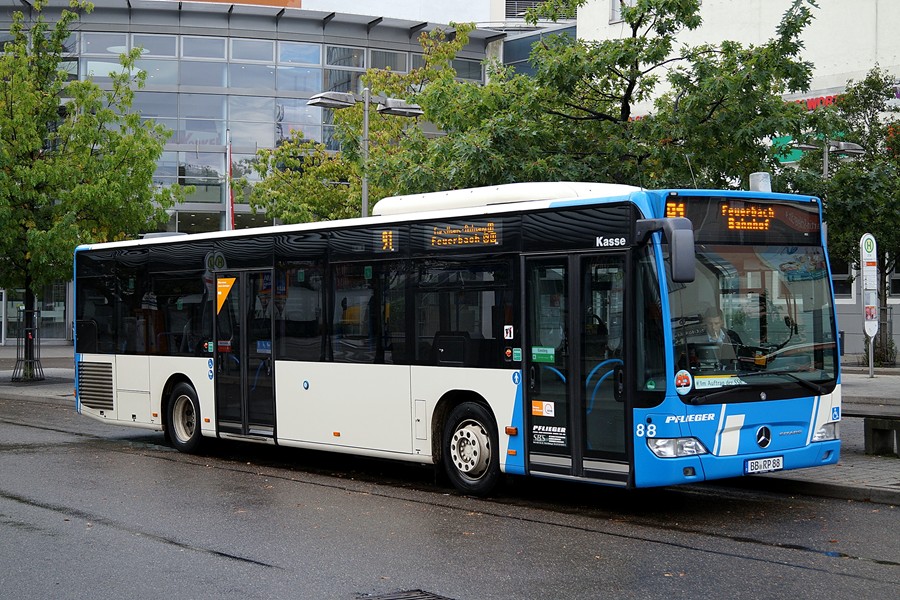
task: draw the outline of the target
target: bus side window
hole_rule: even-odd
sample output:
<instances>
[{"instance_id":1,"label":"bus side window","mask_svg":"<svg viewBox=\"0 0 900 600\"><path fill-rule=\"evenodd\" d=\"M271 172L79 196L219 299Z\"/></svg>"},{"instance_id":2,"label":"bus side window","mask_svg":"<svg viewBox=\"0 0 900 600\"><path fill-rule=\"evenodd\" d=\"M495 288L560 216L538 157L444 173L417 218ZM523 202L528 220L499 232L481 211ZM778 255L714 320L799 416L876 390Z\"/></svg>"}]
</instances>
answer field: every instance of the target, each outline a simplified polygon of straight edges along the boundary
<instances>
[{"instance_id":1,"label":"bus side window","mask_svg":"<svg viewBox=\"0 0 900 600\"><path fill-rule=\"evenodd\" d=\"M324 269L320 260L279 265L275 272L276 289L274 305L275 335L277 358L281 359L305 361L324 361L325 306L324 291Z\"/></svg>"},{"instance_id":2,"label":"bus side window","mask_svg":"<svg viewBox=\"0 0 900 600\"><path fill-rule=\"evenodd\" d=\"M435 262L426 264L419 272L414 300L416 354L414 363L427 365L497 367L504 365L504 345L513 346L513 339L504 340L504 327L513 325L513 284L511 263L495 260L481 264L472 261L460 262Z\"/></svg>"},{"instance_id":3,"label":"bus side window","mask_svg":"<svg viewBox=\"0 0 900 600\"><path fill-rule=\"evenodd\" d=\"M211 314L212 314L211 300L203 280L203 273L198 271L188 271L177 273L157 273L152 276L151 293L145 294L142 300L146 344L148 353L171 355L196 355L202 352L203 345L213 339Z\"/></svg>"},{"instance_id":4,"label":"bus side window","mask_svg":"<svg viewBox=\"0 0 900 600\"><path fill-rule=\"evenodd\" d=\"M109 316L109 310L108 287L112 284L112 279L108 277L91 277L81 279L78 291L77 311L76 320L77 334L76 338L78 346L75 350L80 353L111 352L114 344Z\"/></svg>"},{"instance_id":5,"label":"bus side window","mask_svg":"<svg viewBox=\"0 0 900 600\"><path fill-rule=\"evenodd\" d=\"M331 337L332 351L335 362L352 362L382 364L406 364L407 358L405 350L405 309L406 267L403 261L380 261L366 264L359 263L334 265L333 270L333 288L334 307Z\"/></svg>"},{"instance_id":6,"label":"bus side window","mask_svg":"<svg viewBox=\"0 0 900 600\"><path fill-rule=\"evenodd\" d=\"M359 263L331 265L333 309L331 327L331 346L334 362L372 363L374 358L374 349L368 344L369 326L368 311L373 292L371 285L371 278L367 279L366 265Z\"/></svg>"},{"instance_id":7,"label":"bus side window","mask_svg":"<svg viewBox=\"0 0 900 600\"><path fill-rule=\"evenodd\" d=\"M652 404L659 401L660 393L665 391L667 380L665 368L664 333L663 334L662 306L655 262L649 249L645 249L639 257L636 270L637 282L635 290L637 325L637 358L636 369L638 389L641 394L652 394L652 398L648 395L648 402Z\"/></svg>"},{"instance_id":8,"label":"bus side window","mask_svg":"<svg viewBox=\"0 0 900 600\"><path fill-rule=\"evenodd\" d=\"M397 364L409 364L411 358L407 349L406 336L406 295L408 263L402 261L383 264L381 271L380 279L381 291L381 306L378 312L378 317L381 321L380 328L381 343L384 350L383 362Z\"/></svg>"}]
</instances>

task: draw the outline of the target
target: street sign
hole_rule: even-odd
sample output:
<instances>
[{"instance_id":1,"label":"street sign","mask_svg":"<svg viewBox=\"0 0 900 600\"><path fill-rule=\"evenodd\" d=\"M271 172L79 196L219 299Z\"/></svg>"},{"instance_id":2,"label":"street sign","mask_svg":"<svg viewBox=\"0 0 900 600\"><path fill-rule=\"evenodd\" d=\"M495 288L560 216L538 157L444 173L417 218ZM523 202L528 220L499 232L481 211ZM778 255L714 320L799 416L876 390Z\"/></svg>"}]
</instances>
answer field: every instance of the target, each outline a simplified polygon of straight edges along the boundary
<instances>
[{"instance_id":1,"label":"street sign","mask_svg":"<svg viewBox=\"0 0 900 600\"><path fill-rule=\"evenodd\" d=\"M863 320L864 332L869 338L873 338L877 333L879 324L878 313L878 282L877 249L876 240L872 234L866 233L860 238L860 263L862 279Z\"/></svg>"}]
</instances>

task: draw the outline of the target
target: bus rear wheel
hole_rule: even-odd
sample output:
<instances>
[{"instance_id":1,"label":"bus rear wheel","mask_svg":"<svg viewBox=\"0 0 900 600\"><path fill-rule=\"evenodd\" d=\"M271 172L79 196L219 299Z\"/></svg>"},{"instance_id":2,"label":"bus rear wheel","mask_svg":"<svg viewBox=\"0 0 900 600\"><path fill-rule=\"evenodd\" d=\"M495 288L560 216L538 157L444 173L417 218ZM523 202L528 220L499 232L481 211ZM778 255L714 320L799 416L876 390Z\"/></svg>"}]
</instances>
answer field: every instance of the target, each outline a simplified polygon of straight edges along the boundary
<instances>
[{"instance_id":1,"label":"bus rear wheel","mask_svg":"<svg viewBox=\"0 0 900 600\"><path fill-rule=\"evenodd\" d=\"M199 448L201 439L200 422L200 408L196 393L192 386L186 383L180 383L173 389L168 406L167 422L169 437L173 446L181 452L190 453L196 452Z\"/></svg>"},{"instance_id":2,"label":"bus rear wheel","mask_svg":"<svg viewBox=\"0 0 900 600\"><path fill-rule=\"evenodd\" d=\"M443 438L443 461L447 475L455 487L463 493L479 496L488 495L497 484L500 475L498 449L498 437L494 420L489 411L480 404L468 402L456 406L450 413L444 427Z\"/></svg>"}]
</instances>

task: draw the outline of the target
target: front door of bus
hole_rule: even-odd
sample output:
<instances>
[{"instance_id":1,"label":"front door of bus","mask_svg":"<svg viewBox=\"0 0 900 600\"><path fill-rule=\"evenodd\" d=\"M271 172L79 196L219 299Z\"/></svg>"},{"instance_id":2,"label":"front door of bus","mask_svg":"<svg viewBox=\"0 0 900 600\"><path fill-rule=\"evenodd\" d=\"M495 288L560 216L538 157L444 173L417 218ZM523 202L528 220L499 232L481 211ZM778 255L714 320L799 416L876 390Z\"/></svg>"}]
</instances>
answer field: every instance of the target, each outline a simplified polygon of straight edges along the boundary
<instances>
[{"instance_id":1,"label":"front door of bus","mask_svg":"<svg viewBox=\"0 0 900 600\"><path fill-rule=\"evenodd\" d=\"M219 433L273 437L275 427L272 348L272 322L273 300L272 271L259 271L225 272L217 274L216 363L216 410Z\"/></svg>"},{"instance_id":2,"label":"front door of bus","mask_svg":"<svg viewBox=\"0 0 900 600\"><path fill-rule=\"evenodd\" d=\"M528 437L529 467L531 471L590 478L617 485L626 485L629 473L626 443L626 404L624 396L625 317L625 253L615 252L584 256L536 257L526 260L527 347L526 352L526 409L529 416Z\"/></svg>"}]
</instances>

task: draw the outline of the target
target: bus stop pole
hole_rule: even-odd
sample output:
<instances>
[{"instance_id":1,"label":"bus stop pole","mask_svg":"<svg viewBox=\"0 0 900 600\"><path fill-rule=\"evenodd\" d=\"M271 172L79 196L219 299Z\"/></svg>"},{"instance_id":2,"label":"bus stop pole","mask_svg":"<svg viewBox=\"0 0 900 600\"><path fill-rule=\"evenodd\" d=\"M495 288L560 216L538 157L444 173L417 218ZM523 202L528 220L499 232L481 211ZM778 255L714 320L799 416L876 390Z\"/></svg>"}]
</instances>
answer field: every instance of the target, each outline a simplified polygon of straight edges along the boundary
<instances>
[{"instance_id":1,"label":"bus stop pole","mask_svg":"<svg viewBox=\"0 0 900 600\"><path fill-rule=\"evenodd\" d=\"M869 377L874 379L874 347L875 339L873 336L869 341Z\"/></svg>"}]
</instances>

